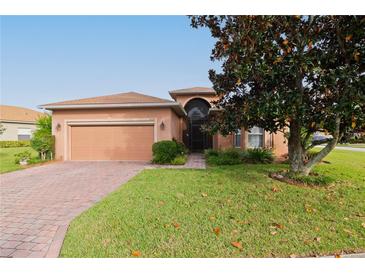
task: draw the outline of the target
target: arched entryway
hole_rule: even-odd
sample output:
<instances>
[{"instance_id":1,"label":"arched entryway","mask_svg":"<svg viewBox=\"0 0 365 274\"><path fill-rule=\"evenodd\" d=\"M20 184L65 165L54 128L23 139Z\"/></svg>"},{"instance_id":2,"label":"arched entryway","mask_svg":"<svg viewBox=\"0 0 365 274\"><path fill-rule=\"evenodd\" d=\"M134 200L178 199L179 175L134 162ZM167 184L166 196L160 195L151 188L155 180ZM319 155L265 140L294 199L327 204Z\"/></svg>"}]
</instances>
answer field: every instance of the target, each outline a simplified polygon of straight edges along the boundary
<instances>
[{"instance_id":1,"label":"arched entryway","mask_svg":"<svg viewBox=\"0 0 365 274\"><path fill-rule=\"evenodd\" d=\"M210 107L209 103L205 99L196 98L189 101L184 107L187 113L188 117L187 129L184 135L184 142L187 147L192 151L201 151L205 149L212 148L212 136L202 131L201 127L207 120Z\"/></svg>"}]
</instances>

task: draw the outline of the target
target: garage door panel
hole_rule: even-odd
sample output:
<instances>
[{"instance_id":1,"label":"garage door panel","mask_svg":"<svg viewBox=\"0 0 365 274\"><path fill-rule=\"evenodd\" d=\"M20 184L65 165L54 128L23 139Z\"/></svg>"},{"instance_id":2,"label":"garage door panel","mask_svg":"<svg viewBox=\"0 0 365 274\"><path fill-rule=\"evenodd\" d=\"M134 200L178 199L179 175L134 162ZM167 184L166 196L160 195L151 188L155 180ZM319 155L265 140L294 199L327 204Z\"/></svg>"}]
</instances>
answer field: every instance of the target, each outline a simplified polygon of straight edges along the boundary
<instances>
[{"instance_id":1,"label":"garage door panel","mask_svg":"<svg viewBox=\"0 0 365 274\"><path fill-rule=\"evenodd\" d=\"M153 132L153 126L129 126L124 125L122 126L71 126L71 159L74 160L151 160L152 156Z\"/></svg>"}]
</instances>

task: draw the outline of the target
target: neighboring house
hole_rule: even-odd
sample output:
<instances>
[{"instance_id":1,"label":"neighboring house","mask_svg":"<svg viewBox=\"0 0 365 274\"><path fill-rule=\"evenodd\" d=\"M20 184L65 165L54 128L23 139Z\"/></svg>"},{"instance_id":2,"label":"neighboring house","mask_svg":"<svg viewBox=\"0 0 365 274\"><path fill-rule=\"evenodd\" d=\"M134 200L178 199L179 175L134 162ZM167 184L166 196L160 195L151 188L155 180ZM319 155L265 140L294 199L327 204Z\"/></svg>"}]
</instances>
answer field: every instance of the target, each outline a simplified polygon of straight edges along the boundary
<instances>
[{"instance_id":1,"label":"neighboring house","mask_svg":"<svg viewBox=\"0 0 365 274\"><path fill-rule=\"evenodd\" d=\"M168 100L132 92L46 104L39 107L52 111L53 121L53 133L55 137L55 149L56 159L65 160L152 160L152 144L157 141L174 139L184 142L191 151L201 151L208 148L222 148L237 147L243 148L254 147L263 147L272 148L276 155L280 156L288 152L283 134L270 134L259 128L253 128L250 133L242 128L239 133L224 137L219 134L211 136L201 131L201 125L206 121L213 101L217 99L216 93L212 88L193 88L170 91L170 95L174 100Z\"/></svg>"},{"instance_id":2,"label":"neighboring house","mask_svg":"<svg viewBox=\"0 0 365 274\"><path fill-rule=\"evenodd\" d=\"M36 121L39 117L44 115L40 112L29 109L21 107L12 106L4 105L0 105L0 123L4 126L5 130L0 136L0 141L30 140L33 132L36 128Z\"/></svg>"}]
</instances>

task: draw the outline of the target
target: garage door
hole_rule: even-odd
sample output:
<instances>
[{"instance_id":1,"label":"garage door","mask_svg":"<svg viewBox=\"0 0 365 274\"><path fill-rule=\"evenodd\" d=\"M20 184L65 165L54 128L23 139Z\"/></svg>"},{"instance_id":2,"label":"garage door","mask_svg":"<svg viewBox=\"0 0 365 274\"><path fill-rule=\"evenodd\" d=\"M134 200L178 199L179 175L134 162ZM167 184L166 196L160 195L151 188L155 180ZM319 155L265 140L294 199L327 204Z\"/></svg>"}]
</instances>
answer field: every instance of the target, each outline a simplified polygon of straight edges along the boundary
<instances>
[{"instance_id":1,"label":"garage door","mask_svg":"<svg viewBox=\"0 0 365 274\"><path fill-rule=\"evenodd\" d=\"M74 160L151 160L152 156L152 146L154 138L153 126L141 125L136 126L126 125L119 125L115 126L71 126L71 159Z\"/></svg>"}]
</instances>

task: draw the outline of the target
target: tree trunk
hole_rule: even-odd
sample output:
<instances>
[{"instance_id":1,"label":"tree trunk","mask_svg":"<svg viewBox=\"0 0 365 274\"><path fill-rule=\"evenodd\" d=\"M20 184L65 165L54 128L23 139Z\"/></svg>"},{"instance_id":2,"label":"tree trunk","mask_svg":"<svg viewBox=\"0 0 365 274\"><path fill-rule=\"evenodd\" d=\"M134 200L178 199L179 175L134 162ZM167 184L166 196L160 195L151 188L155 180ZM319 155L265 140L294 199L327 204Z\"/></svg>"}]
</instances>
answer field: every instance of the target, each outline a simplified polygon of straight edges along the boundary
<instances>
[{"instance_id":1,"label":"tree trunk","mask_svg":"<svg viewBox=\"0 0 365 274\"><path fill-rule=\"evenodd\" d=\"M290 126L290 132L288 142L288 151L290 166L290 173L295 174L301 173L302 169L303 169L304 163L305 152L302 145L301 138L301 129L300 125L296 122L292 122Z\"/></svg>"},{"instance_id":2,"label":"tree trunk","mask_svg":"<svg viewBox=\"0 0 365 274\"><path fill-rule=\"evenodd\" d=\"M295 122L291 123L290 128L290 133L288 141L288 150L290 166L290 172L291 174L308 176L313 167L325 157L333 150L337 143L340 138L340 119L337 115L336 120L336 128L333 134L333 139L316 155L312 158L306 163L305 162L306 151L307 152L302 143L301 136L301 128L299 124Z\"/></svg>"}]
</instances>

